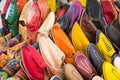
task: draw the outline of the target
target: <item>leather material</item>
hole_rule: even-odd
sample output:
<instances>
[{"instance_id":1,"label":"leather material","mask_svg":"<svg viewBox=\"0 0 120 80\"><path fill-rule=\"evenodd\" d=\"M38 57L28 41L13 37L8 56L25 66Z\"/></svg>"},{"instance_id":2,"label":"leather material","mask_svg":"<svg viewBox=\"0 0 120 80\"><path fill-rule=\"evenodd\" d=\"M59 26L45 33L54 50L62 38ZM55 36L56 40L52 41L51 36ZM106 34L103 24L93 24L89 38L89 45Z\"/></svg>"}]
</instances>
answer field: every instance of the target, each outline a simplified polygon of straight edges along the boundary
<instances>
[{"instance_id":1,"label":"leather material","mask_svg":"<svg viewBox=\"0 0 120 80\"><path fill-rule=\"evenodd\" d=\"M12 36L11 33L7 34L6 36L0 37L0 43L3 43L11 39Z\"/></svg>"},{"instance_id":2,"label":"leather material","mask_svg":"<svg viewBox=\"0 0 120 80\"><path fill-rule=\"evenodd\" d=\"M101 4L103 11L103 15L107 23L108 24L112 24L115 19L116 21L118 14L115 8L113 0L101 0Z\"/></svg>"},{"instance_id":3,"label":"leather material","mask_svg":"<svg viewBox=\"0 0 120 80\"><path fill-rule=\"evenodd\" d=\"M94 76L91 80L104 80L102 77L98 76Z\"/></svg>"},{"instance_id":4,"label":"leather material","mask_svg":"<svg viewBox=\"0 0 120 80\"><path fill-rule=\"evenodd\" d=\"M86 12L88 15L89 16L96 20L100 21L100 19L101 21L103 16L102 12L102 8L99 2L97 1L99 0L87 0L86 8Z\"/></svg>"},{"instance_id":5,"label":"leather material","mask_svg":"<svg viewBox=\"0 0 120 80\"><path fill-rule=\"evenodd\" d=\"M83 31L88 39L91 43L95 43L95 39L97 38L95 38L97 30L96 26L94 25L88 16L85 11L83 11L80 21L80 26Z\"/></svg>"},{"instance_id":6,"label":"leather material","mask_svg":"<svg viewBox=\"0 0 120 80\"><path fill-rule=\"evenodd\" d=\"M102 64L104 63L105 59L103 57L100 52L95 45L91 43L88 47L87 49L87 53L90 60L92 64L98 73L98 75L100 75L101 77L102 71Z\"/></svg>"},{"instance_id":7,"label":"leather material","mask_svg":"<svg viewBox=\"0 0 120 80\"><path fill-rule=\"evenodd\" d=\"M75 63L74 61L75 66L77 69L81 74L83 76L85 80L91 80L93 76L97 74L96 70L94 68L87 57L82 53L81 52L77 52L77 54L75 56Z\"/></svg>"},{"instance_id":8,"label":"leather material","mask_svg":"<svg viewBox=\"0 0 120 80\"><path fill-rule=\"evenodd\" d=\"M48 4L51 11L56 12L56 7L57 5L56 0L48 0Z\"/></svg>"},{"instance_id":9,"label":"leather material","mask_svg":"<svg viewBox=\"0 0 120 80\"><path fill-rule=\"evenodd\" d=\"M96 34L96 45L98 48L103 57L104 57L106 61L111 62L112 62L112 57L115 52L116 52L113 47L111 43L107 38L102 32L98 30Z\"/></svg>"},{"instance_id":10,"label":"leather material","mask_svg":"<svg viewBox=\"0 0 120 80\"><path fill-rule=\"evenodd\" d=\"M120 78L119 74L120 76L120 71L111 64L108 62L104 62L103 65L103 70L102 68L103 72L104 80L119 80Z\"/></svg>"},{"instance_id":11,"label":"leather material","mask_svg":"<svg viewBox=\"0 0 120 80\"><path fill-rule=\"evenodd\" d=\"M77 22L76 21L72 29L71 34L71 39L74 46L77 51L81 51L82 52L86 55L88 54L86 54L87 52L87 48L90 43L84 33L81 28ZM81 40L81 38L82 38L82 39Z\"/></svg>"},{"instance_id":12,"label":"leather material","mask_svg":"<svg viewBox=\"0 0 120 80\"><path fill-rule=\"evenodd\" d=\"M21 36L20 34L15 37L11 39L4 43L6 45L9 47L12 47L20 42Z\"/></svg>"},{"instance_id":13,"label":"leather material","mask_svg":"<svg viewBox=\"0 0 120 80\"><path fill-rule=\"evenodd\" d=\"M64 31L68 34L69 34L75 22L75 21L79 21L82 14L82 7L78 0L74 1L73 3L67 11L65 15L68 17L69 23L69 24L66 31Z\"/></svg>"},{"instance_id":14,"label":"leather material","mask_svg":"<svg viewBox=\"0 0 120 80\"><path fill-rule=\"evenodd\" d=\"M62 29L63 30L65 31L67 28L68 27L69 23L68 19L66 15L62 15L58 20L57 22L61 25L60 26Z\"/></svg>"},{"instance_id":15,"label":"leather material","mask_svg":"<svg viewBox=\"0 0 120 80\"><path fill-rule=\"evenodd\" d=\"M11 58L7 55L3 53L0 55L0 71L9 61L13 58Z\"/></svg>"},{"instance_id":16,"label":"leather material","mask_svg":"<svg viewBox=\"0 0 120 80\"><path fill-rule=\"evenodd\" d=\"M17 36L18 32L18 19L19 15L18 14L18 10L16 2L16 0L12 0L6 14L5 19L7 21L8 27L10 31L10 32L13 36L13 37Z\"/></svg>"},{"instance_id":17,"label":"leather material","mask_svg":"<svg viewBox=\"0 0 120 80\"><path fill-rule=\"evenodd\" d=\"M26 73L29 78L29 79L34 80L44 80L45 73L44 72L45 68L47 68L47 65L42 58L40 54L36 49L31 46L32 45L26 44L28 45L24 45L21 50L22 54L22 61L21 62L22 68Z\"/></svg>"},{"instance_id":18,"label":"leather material","mask_svg":"<svg viewBox=\"0 0 120 80\"><path fill-rule=\"evenodd\" d=\"M75 67L71 64L65 64L64 67L64 74L66 79L69 80L84 80L80 73L79 73Z\"/></svg>"},{"instance_id":19,"label":"leather material","mask_svg":"<svg viewBox=\"0 0 120 80\"><path fill-rule=\"evenodd\" d=\"M43 22L45 20L49 13L49 8L48 1L50 0L38 0L39 7L41 11L41 15ZM55 5L53 3L52 1L52 5Z\"/></svg>"},{"instance_id":20,"label":"leather material","mask_svg":"<svg viewBox=\"0 0 120 80\"><path fill-rule=\"evenodd\" d=\"M73 63L73 57L75 54L75 49L72 44L71 42L65 33L60 27L59 23L57 23L54 25L53 26L51 30L52 36L55 43L65 54L66 55L65 60L65 62L69 63ZM60 35L62 35L62 39L61 36Z\"/></svg>"},{"instance_id":21,"label":"leather material","mask_svg":"<svg viewBox=\"0 0 120 80\"><path fill-rule=\"evenodd\" d=\"M33 3L33 1L31 0L29 0L25 5L20 15L19 22L19 35L20 33L22 35L22 39L23 41L28 39L27 29L26 25L26 21L28 14L28 12Z\"/></svg>"},{"instance_id":22,"label":"leather material","mask_svg":"<svg viewBox=\"0 0 120 80\"><path fill-rule=\"evenodd\" d=\"M54 12L50 12L46 19L45 20L42 24L38 31L40 33L48 32L46 33L49 34L50 30L52 27L55 21L55 16Z\"/></svg>"},{"instance_id":23,"label":"leather material","mask_svg":"<svg viewBox=\"0 0 120 80\"><path fill-rule=\"evenodd\" d=\"M56 21L58 21L61 16L65 14L67 10L64 8L60 8L62 9L58 10L55 16L56 17Z\"/></svg>"},{"instance_id":24,"label":"leather material","mask_svg":"<svg viewBox=\"0 0 120 80\"><path fill-rule=\"evenodd\" d=\"M61 77L62 77L63 73L62 65L65 57L64 53L58 48L59 47L55 45L48 36L47 33L42 33L44 34L39 35L38 39L39 41L39 46L41 53L42 56L44 60L50 69L53 75L57 75Z\"/></svg>"},{"instance_id":25,"label":"leather material","mask_svg":"<svg viewBox=\"0 0 120 80\"><path fill-rule=\"evenodd\" d=\"M1 69L0 74L1 75L0 78L2 80L4 80L13 75L20 69L20 65L18 61L14 59L13 58L10 62ZM3 77L3 75L4 75L4 76Z\"/></svg>"},{"instance_id":26,"label":"leather material","mask_svg":"<svg viewBox=\"0 0 120 80\"><path fill-rule=\"evenodd\" d=\"M17 0L17 4L19 15L22 11L22 10L27 2L29 0Z\"/></svg>"},{"instance_id":27,"label":"leather material","mask_svg":"<svg viewBox=\"0 0 120 80\"><path fill-rule=\"evenodd\" d=\"M37 31L39 28L42 22L41 11L39 7L39 5L37 1L34 1L28 12L28 16L26 22L27 29L28 31L28 35L29 39L30 39L34 42L32 43L36 42L37 35Z\"/></svg>"},{"instance_id":28,"label":"leather material","mask_svg":"<svg viewBox=\"0 0 120 80\"><path fill-rule=\"evenodd\" d=\"M120 33L116 28L111 25L110 25L108 26L107 26L106 30L106 34L113 44L119 51L120 48L120 44L119 43L120 37ZM112 33L111 34L111 32L112 32Z\"/></svg>"}]
</instances>

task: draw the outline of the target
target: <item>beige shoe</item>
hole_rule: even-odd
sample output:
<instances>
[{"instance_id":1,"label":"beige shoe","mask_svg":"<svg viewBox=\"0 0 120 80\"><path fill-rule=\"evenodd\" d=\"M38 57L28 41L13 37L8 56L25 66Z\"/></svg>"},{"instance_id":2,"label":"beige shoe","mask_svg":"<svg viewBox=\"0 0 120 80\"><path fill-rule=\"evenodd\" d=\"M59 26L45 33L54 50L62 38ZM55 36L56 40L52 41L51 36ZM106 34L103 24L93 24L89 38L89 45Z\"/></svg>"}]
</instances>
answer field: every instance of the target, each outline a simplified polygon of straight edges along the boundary
<instances>
[{"instance_id":1,"label":"beige shoe","mask_svg":"<svg viewBox=\"0 0 120 80\"><path fill-rule=\"evenodd\" d=\"M19 34L23 35L22 36L22 39L23 41L28 39L28 37L26 25L26 20L28 15L28 11L31 6L33 2L32 0L29 0L24 7L21 13L19 20Z\"/></svg>"},{"instance_id":2,"label":"beige shoe","mask_svg":"<svg viewBox=\"0 0 120 80\"><path fill-rule=\"evenodd\" d=\"M77 70L72 64L65 64L64 67L64 74L66 79L69 80L85 80L83 78Z\"/></svg>"}]
</instances>

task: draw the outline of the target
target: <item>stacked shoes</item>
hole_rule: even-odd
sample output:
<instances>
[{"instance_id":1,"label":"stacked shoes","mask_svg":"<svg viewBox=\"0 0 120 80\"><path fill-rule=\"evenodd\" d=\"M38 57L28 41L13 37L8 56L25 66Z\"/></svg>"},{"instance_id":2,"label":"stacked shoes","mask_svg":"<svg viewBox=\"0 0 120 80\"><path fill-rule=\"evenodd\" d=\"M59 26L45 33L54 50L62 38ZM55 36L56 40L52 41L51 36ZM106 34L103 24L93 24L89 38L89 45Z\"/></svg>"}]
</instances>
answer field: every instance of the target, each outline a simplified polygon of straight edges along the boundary
<instances>
[{"instance_id":1,"label":"stacked shoes","mask_svg":"<svg viewBox=\"0 0 120 80\"><path fill-rule=\"evenodd\" d=\"M0 0L0 80L120 80L120 56L119 52L120 48L120 8L120 0Z\"/></svg>"}]
</instances>

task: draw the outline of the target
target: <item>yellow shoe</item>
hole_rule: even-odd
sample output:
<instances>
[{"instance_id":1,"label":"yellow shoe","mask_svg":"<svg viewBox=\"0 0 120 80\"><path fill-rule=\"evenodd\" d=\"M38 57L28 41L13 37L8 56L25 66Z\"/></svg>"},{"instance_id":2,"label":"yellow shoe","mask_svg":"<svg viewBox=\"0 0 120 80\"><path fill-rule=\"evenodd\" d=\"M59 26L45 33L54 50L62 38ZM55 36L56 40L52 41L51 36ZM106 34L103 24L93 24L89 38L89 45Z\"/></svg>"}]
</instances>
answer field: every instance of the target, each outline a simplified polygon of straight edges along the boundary
<instances>
[{"instance_id":1,"label":"yellow shoe","mask_svg":"<svg viewBox=\"0 0 120 80\"><path fill-rule=\"evenodd\" d=\"M56 6L57 8L56 4L56 0L48 0L48 4L51 11L56 12Z\"/></svg>"},{"instance_id":2,"label":"yellow shoe","mask_svg":"<svg viewBox=\"0 0 120 80\"><path fill-rule=\"evenodd\" d=\"M88 55L86 53L88 45L90 44L89 40L87 38L81 28L77 22L75 22L74 26L73 26L71 34L72 36L71 35L72 42L74 46L77 50L77 51L81 51L82 52L86 55Z\"/></svg>"},{"instance_id":3,"label":"yellow shoe","mask_svg":"<svg viewBox=\"0 0 120 80\"><path fill-rule=\"evenodd\" d=\"M120 71L111 64L108 62L104 62L103 65L102 69L103 71L103 75L105 80L120 80Z\"/></svg>"},{"instance_id":4,"label":"yellow shoe","mask_svg":"<svg viewBox=\"0 0 120 80\"><path fill-rule=\"evenodd\" d=\"M79 1L82 5L83 8L86 8L86 0L79 0Z\"/></svg>"},{"instance_id":5,"label":"yellow shoe","mask_svg":"<svg viewBox=\"0 0 120 80\"><path fill-rule=\"evenodd\" d=\"M112 62L112 57L115 52L116 52L113 47L111 43L103 33L102 33L99 29L96 34L97 38L96 36L96 45L105 59L106 61L111 62Z\"/></svg>"},{"instance_id":6,"label":"yellow shoe","mask_svg":"<svg viewBox=\"0 0 120 80\"><path fill-rule=\"evenodd\" d=\"M79 1L84 9L85 7L86 9L86 5L87 1L85 0L79 0ZM72 0L74 1L76 0Z\"/></svg>"}]
</instances>

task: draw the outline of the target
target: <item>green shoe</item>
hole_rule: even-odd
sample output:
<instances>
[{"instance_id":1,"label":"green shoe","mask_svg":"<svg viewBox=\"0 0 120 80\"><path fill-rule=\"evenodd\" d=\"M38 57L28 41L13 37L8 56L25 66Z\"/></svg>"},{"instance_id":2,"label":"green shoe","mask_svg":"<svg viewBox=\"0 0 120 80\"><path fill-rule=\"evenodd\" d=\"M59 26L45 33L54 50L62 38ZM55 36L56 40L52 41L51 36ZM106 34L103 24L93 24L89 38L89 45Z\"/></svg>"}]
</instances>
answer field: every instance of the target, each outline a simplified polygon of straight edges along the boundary
<instances>
[{"instance_id":1,"label":"green shoe","mask_svg":"<svg viewBox=\"0 0 120 80\"><path fill-rule=\"evenodd\" d=\"M12 0L9 7L5 17L5 19L8 25L8 27L10 31L13 36L13 37L17 36L18 32L18 19L19 17L18 10L16 2L16 0Z\"/></svg>"}]
</instances>

